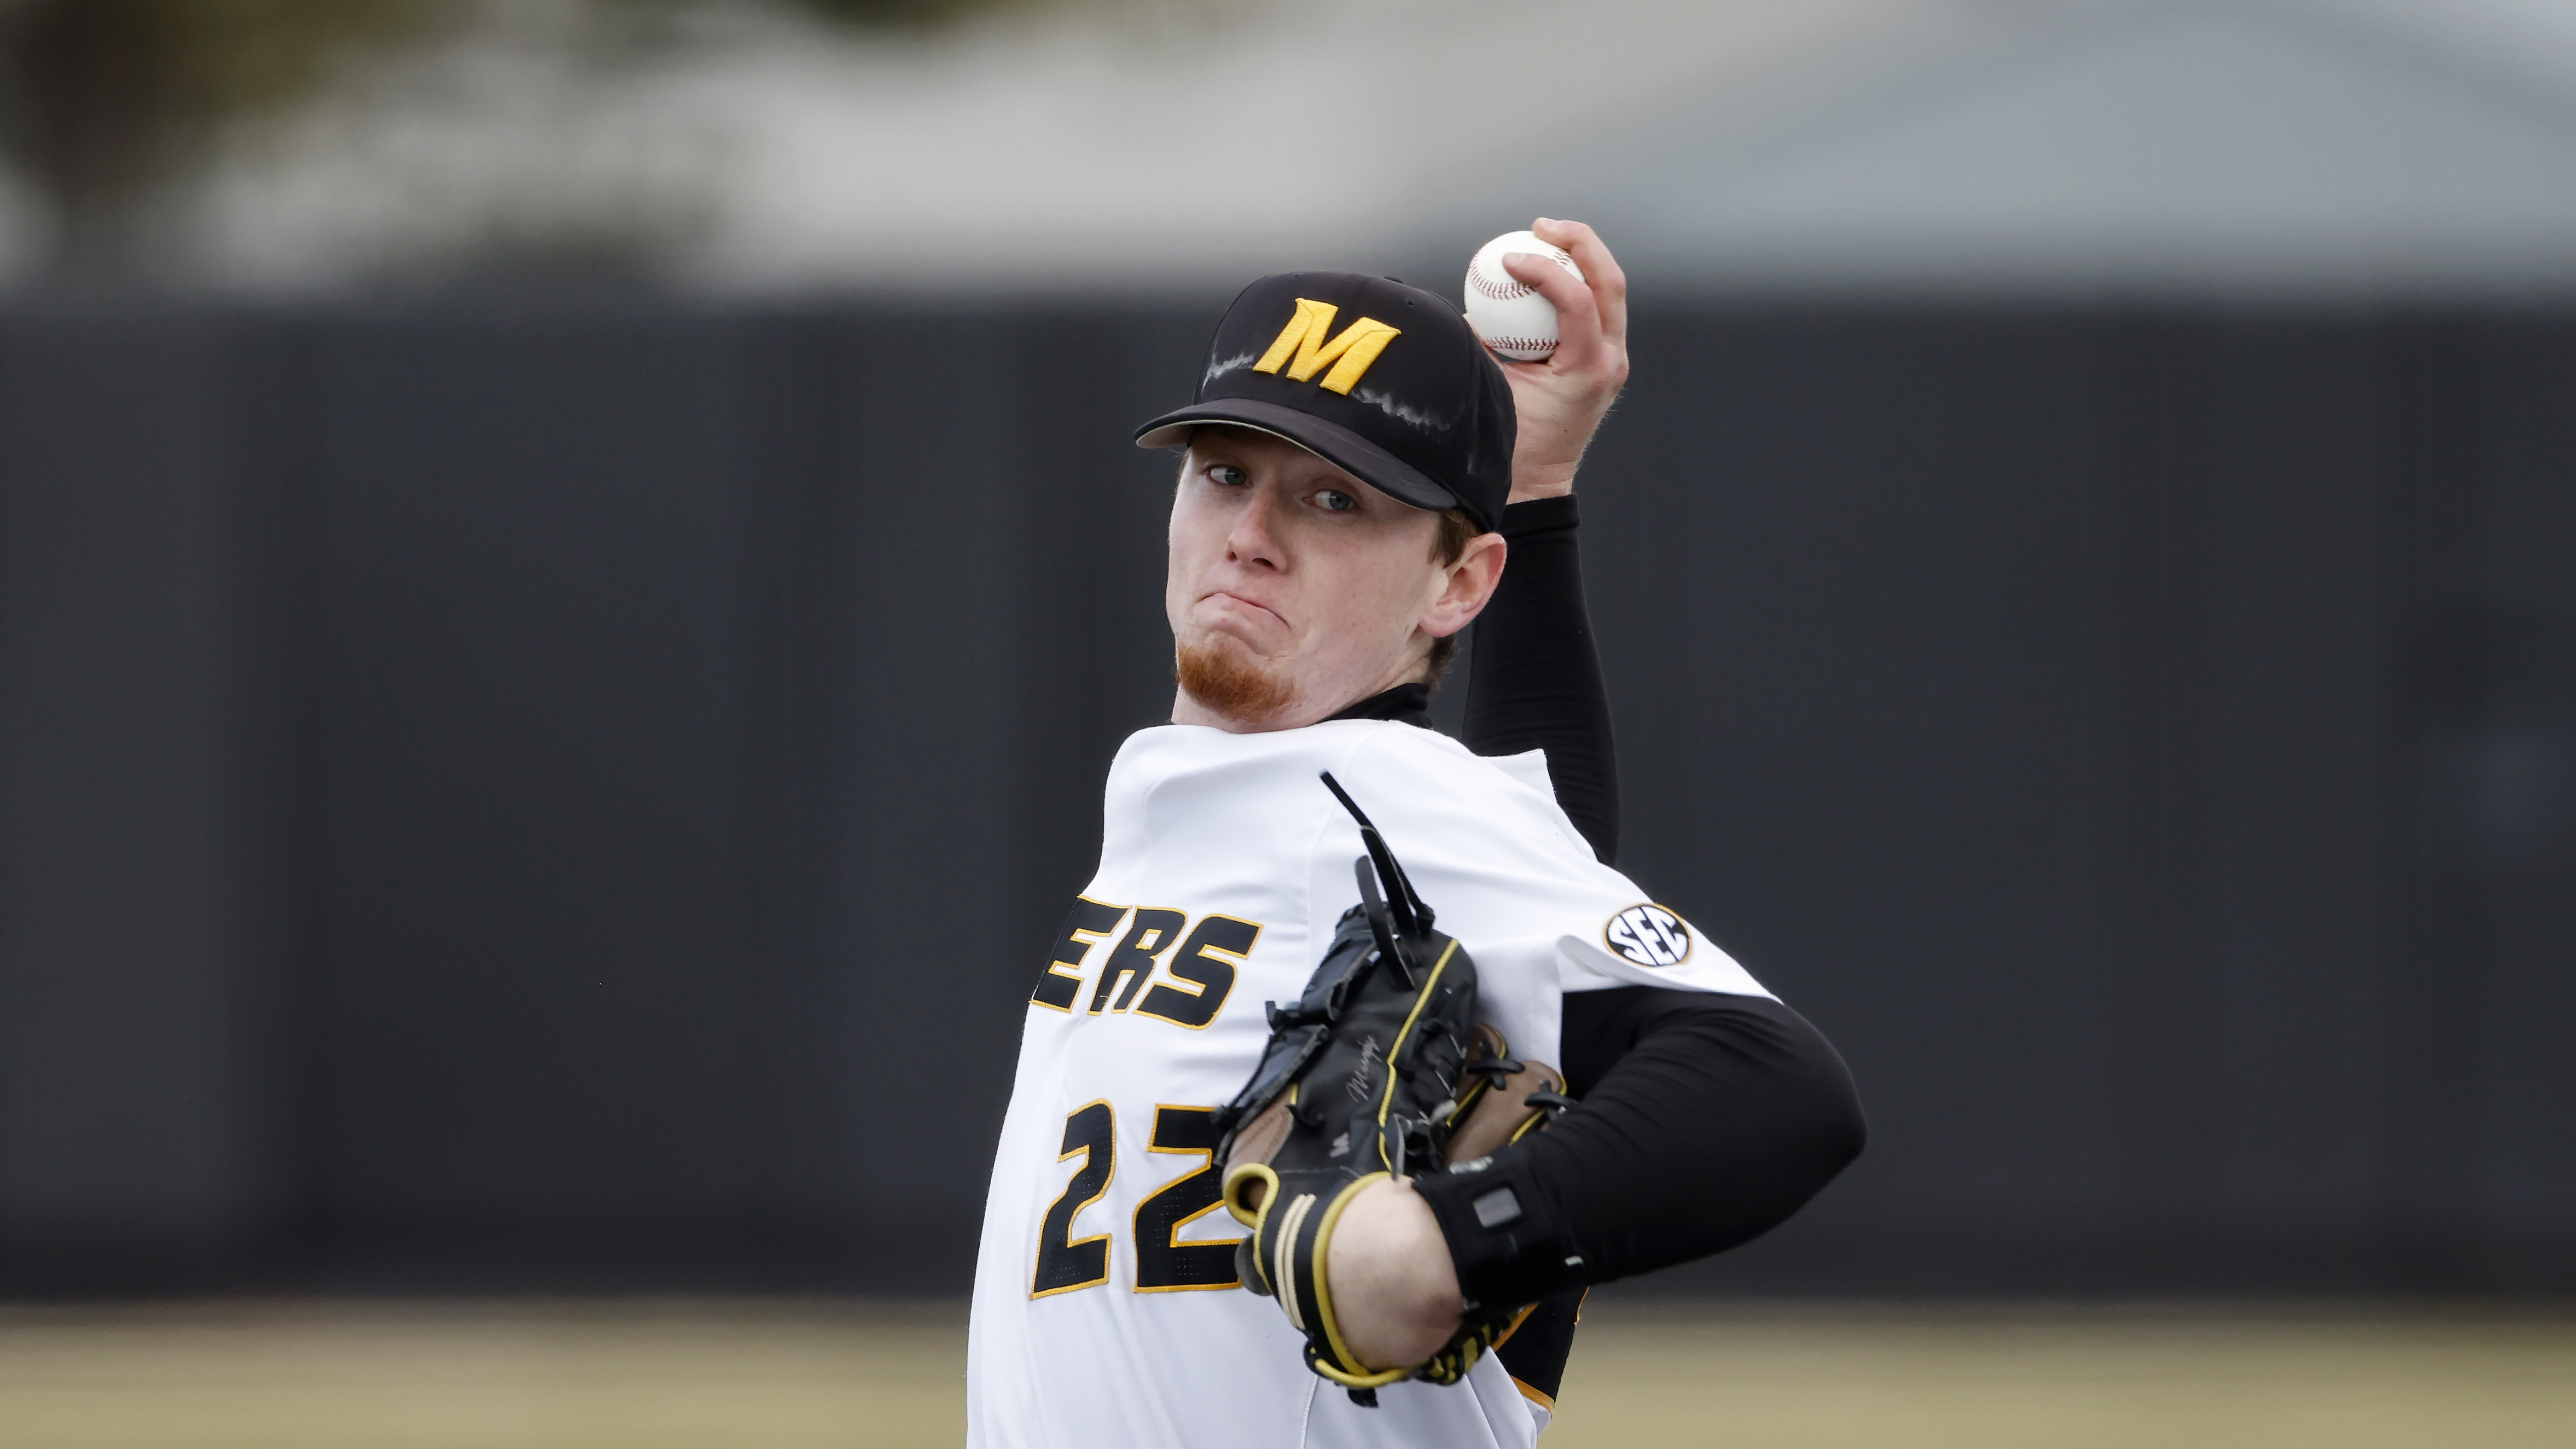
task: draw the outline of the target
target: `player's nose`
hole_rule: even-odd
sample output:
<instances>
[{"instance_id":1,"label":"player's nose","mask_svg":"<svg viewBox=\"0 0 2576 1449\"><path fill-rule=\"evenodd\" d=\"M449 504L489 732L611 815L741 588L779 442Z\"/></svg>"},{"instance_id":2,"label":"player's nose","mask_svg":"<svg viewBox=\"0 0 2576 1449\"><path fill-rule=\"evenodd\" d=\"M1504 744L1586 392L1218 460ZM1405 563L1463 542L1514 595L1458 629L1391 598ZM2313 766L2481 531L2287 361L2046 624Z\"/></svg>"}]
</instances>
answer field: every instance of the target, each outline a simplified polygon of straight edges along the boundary
<instances>
[{"instance_id":1,"label":"player's nose","mask_svg":"<svg viewBox=\"0 0 2576 1449\"><path fill-rule=\"evenodd\" d=\"M1281 500L1276 490L1267 486L1253 488L1250 498L1235 520L1227 538L1229 561L1278 568L1284 567L1284 553L1280 547L1277 527Z\"/></svg>"}]
</instances>

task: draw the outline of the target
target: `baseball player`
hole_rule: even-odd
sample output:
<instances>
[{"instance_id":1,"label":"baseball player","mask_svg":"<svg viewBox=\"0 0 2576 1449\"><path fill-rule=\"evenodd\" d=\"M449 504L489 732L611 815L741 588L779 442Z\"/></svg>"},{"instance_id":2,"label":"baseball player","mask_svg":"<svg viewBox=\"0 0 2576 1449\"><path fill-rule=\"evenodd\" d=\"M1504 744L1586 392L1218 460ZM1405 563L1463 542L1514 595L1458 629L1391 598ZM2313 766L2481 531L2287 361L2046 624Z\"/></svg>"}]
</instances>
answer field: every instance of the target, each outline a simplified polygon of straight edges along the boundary
<instances>
[{"instance_id":1,"label":"baseball player","mask_svg":"<svg viewBox=\"0 0 2576 1449\"><path fill-rule=\"evenodd\" d=\"M1725 1250L1782 1222L1859 1153L1864 1133L1855 1092L1832 1048L1685 917L1617 872L1615 771L1605 698L1582 604L1572 483L1583 449L1626 376L1625 279L1589 227L1542 220L1534 230L1575 257L1581 278L1531 258L1506 264L1558 310L1561 345L1545 363L1499 363L1446 300L1386 278L1319 272L1266 277L1245 288L1218 325L1194 401L1141 427L1140 446L1181 448L1165 594L1179 680L1171 723L1130 737L1108 774L1100 864L1037 972L986 1205L970 1334L970 1445L1529 1446L1545 1426L1586 1287ZM1481 616L1463 743L1432 729L1426 707L1460 631Z\"/></svg>"}]
</instances>

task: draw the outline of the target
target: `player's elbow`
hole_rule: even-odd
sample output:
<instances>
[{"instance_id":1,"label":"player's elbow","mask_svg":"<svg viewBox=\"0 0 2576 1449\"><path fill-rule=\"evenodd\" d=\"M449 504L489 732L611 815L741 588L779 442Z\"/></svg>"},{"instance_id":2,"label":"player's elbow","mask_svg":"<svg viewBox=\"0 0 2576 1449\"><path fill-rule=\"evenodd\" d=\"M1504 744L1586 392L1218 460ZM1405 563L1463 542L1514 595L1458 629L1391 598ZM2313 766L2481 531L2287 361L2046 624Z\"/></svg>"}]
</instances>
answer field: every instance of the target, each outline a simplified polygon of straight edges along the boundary
<instances>
[{"instance_id":1,"label":"player's elbow","mask_svg":"<svg viewBox=\"0 0 2576 1449\"><path fill-rule=\"evenodd\" d=\"M1856 1082L1839 1053L1812 1025L1792 1016L1801 1032L1785 1070L1780 1074L1781 1130L1778 1149L1783 1171L1784 1198L1790 1198L1781 1213L1781 1221L1801 1207L1857 1160L1867 1146L1868 1126Z\"/></svg>"},{"instance_id":2,"label":"player's elbow","mask_svg":"<svg viewBox=\"0 0 2576 1449\"><path fill-rule=\"evenodd\" d=\"M1750 1241L1790 1219L1848 1167L1866 1146L1867 1124L1853 1076L1828 1040L1798 1014L1768 999L1661 992L1638 1040L1561 1124L1527 1144L1557 1196L1598 1282L1711 1256Z\"/></svg>"},{"instance_id":3,"label":"player's elbow","mask_svg":"<svg viewBox=\"0 0 2576 1449\"><path fill-rule=\"evenodd\" d=\"M1695 1257L1736 1247L1785 1223L1850 1166L1867 1146L1868 1126L1856 1082L1840 1054L1814 1025L1782 1005L1764 1002L1757 1016L1738 1015L1724 1025L1729 1046L1745 1060L1724 1111L1729 1123L1712 1134L1712 1157L1732 1160L1731 1188L1714 1195L1722 1205L1700 1212Z\"/></svg>"}]
</instances>

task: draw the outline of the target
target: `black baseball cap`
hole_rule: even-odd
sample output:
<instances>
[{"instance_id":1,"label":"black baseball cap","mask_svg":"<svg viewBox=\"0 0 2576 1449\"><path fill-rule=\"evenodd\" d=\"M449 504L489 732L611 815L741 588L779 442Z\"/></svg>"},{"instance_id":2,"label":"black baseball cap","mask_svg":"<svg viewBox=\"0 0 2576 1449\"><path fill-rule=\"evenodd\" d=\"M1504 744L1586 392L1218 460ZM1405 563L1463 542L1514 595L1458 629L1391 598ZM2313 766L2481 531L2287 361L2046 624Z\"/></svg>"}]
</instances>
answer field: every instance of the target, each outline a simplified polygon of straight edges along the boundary
<instances>
[{"instance_id":1,"label":"black baseball cap","mask_svg":"<svg viewBox=\"0 0 2576 1449\"><path fill-rule=\"evenodd\" d=\"M1509 384L1458 309L1444 298L1388 278L1345 273L1303 272L1265 276L1243 289L1217 326L1194 403L1144 423L1135 436L1140 448L1182 447L1194 424L1230 423L1285 437L1404 503L1432 511L1460 508L1484 531L1498 530L1509 491L1517 422Z\"/></svg>"}]
</instances>

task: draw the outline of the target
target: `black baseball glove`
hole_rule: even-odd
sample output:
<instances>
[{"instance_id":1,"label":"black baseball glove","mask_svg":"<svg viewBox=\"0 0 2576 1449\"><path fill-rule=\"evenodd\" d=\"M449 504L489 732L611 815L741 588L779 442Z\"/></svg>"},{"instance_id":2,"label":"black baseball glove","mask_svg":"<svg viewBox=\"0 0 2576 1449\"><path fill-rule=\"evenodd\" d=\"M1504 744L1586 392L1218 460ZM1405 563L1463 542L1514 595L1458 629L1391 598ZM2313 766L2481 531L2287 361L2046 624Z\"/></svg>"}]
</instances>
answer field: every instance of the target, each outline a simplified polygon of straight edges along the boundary
<instances>
[{"instance_id":1,"label":"black baseball glove","mask_svg":"<svg viewBox=\"0 0 2576 1449\"><path fill-rule=\"evenodd\" d=\"M1336 1318L1325 1264L1336 1223L1355 1194L1380 1178L1442 1174L1454 1160L1472 1172L1493 1149L1530 1131L1568 1104L1551 1069L1511 1060L1498 1033L1476 1023L1477 968L1459 942L1441 933L1374 826L1328 772L1322 780L1359 823L1368 854L1354 861L1361 902L1346 912L1299 1002L1268 1007L1272 1034L1251 1080L1215 1118L1225 1205L1251 1231L1237 1251L1244 1286L1277 1299L1291 1324L1305 1336L1308 1365L1370 1407L1377 1387L1409 1378L1453 1384L1518 1321L1535 1297L1479 1303L1461 1263L1470 1302L1460 1332L1423 1364L1373 1370L1351 1354ZM1502 1243L1476 1245L1476 1256L1511 1255L1523 1243L1564 1256L1542 1205L1513 1197L1510 1216L1464 1230ZM1434 1203L1453 1240L1461 1223L1495 1216L1490 1206L1456 1207Z\"/></svg>"}]
</instances>

